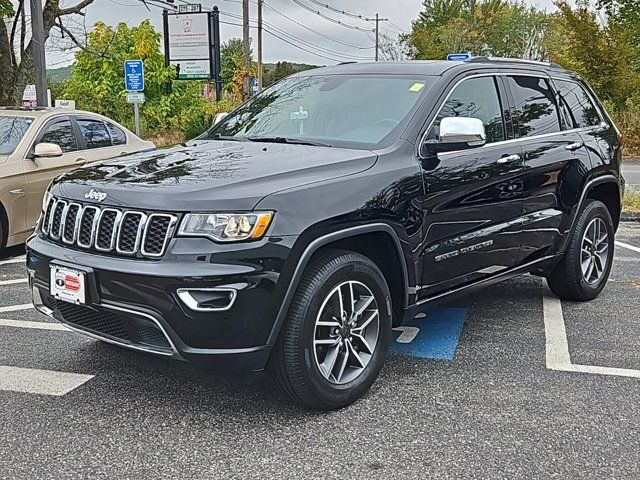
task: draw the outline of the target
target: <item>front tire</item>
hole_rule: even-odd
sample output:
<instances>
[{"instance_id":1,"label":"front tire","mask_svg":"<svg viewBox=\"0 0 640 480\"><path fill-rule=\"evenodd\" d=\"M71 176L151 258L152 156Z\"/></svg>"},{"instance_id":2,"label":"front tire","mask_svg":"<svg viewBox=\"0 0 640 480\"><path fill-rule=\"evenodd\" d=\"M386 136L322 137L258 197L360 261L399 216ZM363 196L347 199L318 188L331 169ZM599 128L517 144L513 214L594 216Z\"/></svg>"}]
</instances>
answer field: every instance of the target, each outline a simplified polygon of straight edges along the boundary
<instances>
[{"instance_id":1,"label":"front tire","mask_svg":"<svg viewBox=\"0 0 640 480\"><path fill-rule=\"evenodd\" d=\"M562 260L547 277L548 283L552 292L560 298L575 301L588 301L597 297L605 287L613 264L615 230L611 216L606 206L601 201L591 200L581 212L575 228L571 235L567 249Z\"/></svg>"},{"instance_id":2,"label":"front tire","mask_svg":"<svg viewBox=\"0 0 640 480\"><path fill-rule=\"evenodd\" d=\"M271 373L280 389L294 401L309 408L321 410L333 410L349 405L367 392L377 377L385 360L391 329L391 299L388 286L382 273L372 260L358 253L335 250L322 255L307 270L297 290L281 333L270 360Z\"/></svg>"}]
</instances>

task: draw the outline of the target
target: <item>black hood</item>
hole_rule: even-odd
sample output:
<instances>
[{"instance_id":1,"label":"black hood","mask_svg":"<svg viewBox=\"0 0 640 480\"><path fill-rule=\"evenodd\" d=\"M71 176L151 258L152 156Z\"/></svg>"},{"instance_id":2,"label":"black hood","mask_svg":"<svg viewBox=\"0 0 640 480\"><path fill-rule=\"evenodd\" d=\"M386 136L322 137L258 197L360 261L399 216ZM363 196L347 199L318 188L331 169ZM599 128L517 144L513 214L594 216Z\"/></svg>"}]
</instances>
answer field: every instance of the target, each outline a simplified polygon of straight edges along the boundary
<instances>
[{"instance_id":1,"label":"black hood","mask_svg":"<svg viewBox=\"0 0 640 480\"><path fill-rule=\"evenodd\" d=\"M165 150L160 150L121 157L80 168L63 175L56 180L52 192L55 196L93 203L84 196L92 189L108 195L100 204L150 210L193 211L220 210L250 210L266 195L288 188L353 174L368 169L375 163L376 154L370 151L298 145L250 142L199 141Z\"/></svg>"}]
</instances>

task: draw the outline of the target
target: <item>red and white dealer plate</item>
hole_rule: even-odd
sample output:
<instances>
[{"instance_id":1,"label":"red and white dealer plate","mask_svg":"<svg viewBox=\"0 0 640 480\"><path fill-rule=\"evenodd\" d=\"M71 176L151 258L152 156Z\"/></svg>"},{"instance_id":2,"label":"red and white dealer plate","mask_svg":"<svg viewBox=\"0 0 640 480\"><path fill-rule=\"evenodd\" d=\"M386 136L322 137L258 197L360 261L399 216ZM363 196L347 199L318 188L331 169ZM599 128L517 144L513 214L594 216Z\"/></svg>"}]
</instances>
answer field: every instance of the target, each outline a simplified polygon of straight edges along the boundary
<instances>
[{"instance_id":1,"label":"red and white dealer plate","mask_svg":"<svg viewBox=\"0 0 640 480\"><path fill-rule=\"evenodd\" d=\"M85 294L86 290L85 273L80 271L69 268L56 265L50 265L50 293L54 298L71 303L78 304L83 304L87 301Z\"/></svg>"}]
</instances>

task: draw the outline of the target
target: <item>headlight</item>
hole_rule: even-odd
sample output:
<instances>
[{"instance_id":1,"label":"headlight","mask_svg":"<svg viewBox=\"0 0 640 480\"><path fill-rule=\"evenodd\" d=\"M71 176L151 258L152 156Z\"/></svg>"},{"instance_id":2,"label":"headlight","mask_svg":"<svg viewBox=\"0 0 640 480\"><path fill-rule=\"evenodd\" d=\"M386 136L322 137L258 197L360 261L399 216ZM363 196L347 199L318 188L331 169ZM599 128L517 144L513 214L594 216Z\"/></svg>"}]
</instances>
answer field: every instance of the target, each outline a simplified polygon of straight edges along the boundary
<instances>
[{"instance_id":1,"label":"headlight","mask_svg":"<svg viewBox=\"0 0 640 480\"><path fill-rule=\"evenodd\" d=\"M230 213L192 214L188 214L184 217L179 230L178 235L183 236L196 236L207 237L217 241L225 242L236 241L251 239L258 239L263 237L269 225L274 212L251 212L253 213L235 214Z\"/></svg>"}]
</instances>

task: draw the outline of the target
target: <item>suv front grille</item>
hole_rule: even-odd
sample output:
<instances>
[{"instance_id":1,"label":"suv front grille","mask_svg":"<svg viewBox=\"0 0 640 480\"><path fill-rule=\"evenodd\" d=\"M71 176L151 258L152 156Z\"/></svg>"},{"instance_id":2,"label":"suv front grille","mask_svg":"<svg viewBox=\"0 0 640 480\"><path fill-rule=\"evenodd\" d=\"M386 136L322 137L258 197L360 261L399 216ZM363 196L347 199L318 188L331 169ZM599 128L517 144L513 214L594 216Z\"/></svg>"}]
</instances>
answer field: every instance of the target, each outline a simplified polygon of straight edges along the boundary
<instances>
[{"instance_id":1,"label":"suv front grille","mask_svg":"<svg viewBox=\"0 0 640 480\"><path fill-rule=\"evenodd\" d=\"M55 198L52 198L46 207L41 230L44 235L54 241L61 241L65 244L104 253L114 253L130 256L139 254L145 257L156 258L164 254L177 222L177 215L158 213L147 214L139 211L121 210L109 207L102 208L94 205L82 205Z\"/></svg>"}]
</instances>

